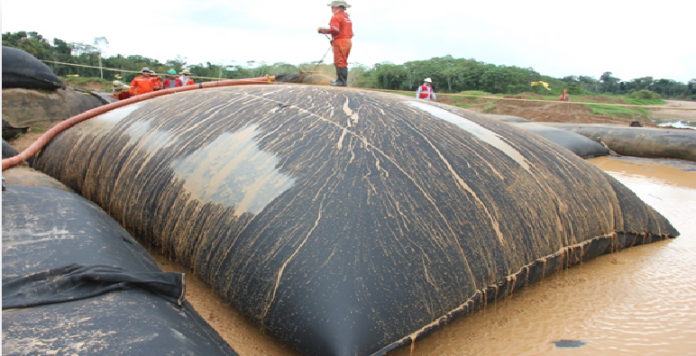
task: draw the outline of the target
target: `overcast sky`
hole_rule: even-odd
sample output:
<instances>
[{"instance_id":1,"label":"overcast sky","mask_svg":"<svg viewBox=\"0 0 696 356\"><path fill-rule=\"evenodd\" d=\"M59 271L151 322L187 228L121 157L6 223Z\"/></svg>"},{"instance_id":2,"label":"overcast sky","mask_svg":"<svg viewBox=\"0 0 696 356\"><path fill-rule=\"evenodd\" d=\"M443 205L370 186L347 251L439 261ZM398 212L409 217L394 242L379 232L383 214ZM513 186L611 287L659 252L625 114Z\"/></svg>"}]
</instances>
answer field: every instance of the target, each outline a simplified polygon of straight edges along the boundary
<instances>
[{"instance_id":1,"label":"overcast sky","mask_svg":"<svg viewBox=\"0 0 696 356\"><path fill-rule=\"evenodd\" d=\"M531 67L542 74L557 77L569 75L585 75L597 78L606 70L623 80L649 76L686 82L696 77L696 0L668 0L656 1L630 0L506 0L484 1L454 0L349 0L355 35L349 63L369 65L387 61L398 64L448 55L499 65ZM316 33L317 27L326 26L331 16L328 0L141 0L137 1L3 0L2 5L2 32L37 31L48 39L59 38L68 42L93 43L95 37L106 37L110 43L104 54L141 55L163 61L181 56L190 64L206 63L244 64L248 61L296 64L320 60L329 46L327 38ZM333 61L330 53L325 61Z\"/></svg>"}]
</instances>

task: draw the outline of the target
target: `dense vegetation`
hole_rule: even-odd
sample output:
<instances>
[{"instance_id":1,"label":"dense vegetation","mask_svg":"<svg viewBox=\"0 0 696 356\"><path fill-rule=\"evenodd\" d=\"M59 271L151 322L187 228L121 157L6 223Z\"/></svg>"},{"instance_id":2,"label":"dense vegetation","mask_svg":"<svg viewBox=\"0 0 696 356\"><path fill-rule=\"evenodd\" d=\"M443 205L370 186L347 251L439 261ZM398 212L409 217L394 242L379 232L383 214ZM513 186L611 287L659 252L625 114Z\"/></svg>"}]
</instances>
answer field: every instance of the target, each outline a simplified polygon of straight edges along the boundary
<instances>
[{"instance_id":1,"label":"dense vegetation","mask_svg":"<svg viewBox=\"0 0 696 356\"><path fill-rule=\"evenodd\" d=\"M396 64L386 62L377 64L372 67L360 66L352 67L349 76L351 86L397 90L415 90L425 76L432 78L434 86L438 92L455 93L474 90L496 94L501 93L514 94L527 91L545 95L558 95L566 88L570 94L607 94L626 95L634 100L658 98L696 100L696 78L684 83L669 79L656 79L652 77L645 77L624 81L613 76L612 72L604 72L598 79L588 76L568 76L560 79L542 75L532 68L489 64L471 59L454 58L449 56ZM333 74L333 65L306 63L296 65L281 62L273 64L249 61L245 64L223 65L210 63L188 64L185 58L178 57L164 62L138 55L117 55L100 59L100 45L108 42L103 38L96 38L94 44L71 43L55 38L52 44L38 33L21 31L14 33L2 33L2 45L19 48L43 60L94 66L98 68L100 60L103 67L121 69L125 72L103 71L103 78L113 80L117 74L127 83L138 74L124 71L139 71L144 65L161 74L171 69L179 71L187 67L195 76L226 79L245 78L299 71L317 70ZM47 63L58 76L77 75L83 77L100 77L99 69ZM551 91L541 86L530 86L535 81L543 81L549 84Z\"/></svg>"}]
</instances>

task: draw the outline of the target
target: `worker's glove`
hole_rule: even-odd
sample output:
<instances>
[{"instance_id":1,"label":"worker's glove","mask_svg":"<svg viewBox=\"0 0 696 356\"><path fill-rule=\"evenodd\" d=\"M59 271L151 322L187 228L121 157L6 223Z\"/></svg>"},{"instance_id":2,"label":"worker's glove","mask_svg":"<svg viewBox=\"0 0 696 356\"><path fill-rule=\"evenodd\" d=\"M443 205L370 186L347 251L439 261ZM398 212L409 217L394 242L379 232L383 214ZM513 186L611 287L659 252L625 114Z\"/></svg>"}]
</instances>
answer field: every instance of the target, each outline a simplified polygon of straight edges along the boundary
<instances>
[{"instance_id":1,"label":"worker's glove","mask_svg":"<svg viewBox=\"0 0 696 356\"><path fill-rule=\"evenodd\" d=\"M330 41L330 45L333 46L334 41L332 38Z\"/></svg>"},{"instance_id":2,"label":"worker's glove","mask_svg":"<svg viewBox=\"0 0 696 356\"><path fill-rule=\"evenodd\" d=\"M318 29L318 33L321 34L325 33L324 32L323 33L324 29L320 27Z\"/></svg>"}]
</instances>

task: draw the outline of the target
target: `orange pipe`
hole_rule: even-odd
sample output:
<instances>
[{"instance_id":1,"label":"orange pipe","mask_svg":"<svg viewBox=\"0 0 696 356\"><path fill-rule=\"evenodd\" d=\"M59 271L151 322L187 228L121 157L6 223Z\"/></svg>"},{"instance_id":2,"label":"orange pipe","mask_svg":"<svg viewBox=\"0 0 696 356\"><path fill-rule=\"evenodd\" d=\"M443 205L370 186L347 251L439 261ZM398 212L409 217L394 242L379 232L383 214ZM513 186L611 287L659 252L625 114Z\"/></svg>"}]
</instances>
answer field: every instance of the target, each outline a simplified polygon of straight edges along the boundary
<instances>
[{"instance_id":1,"label":"orange pipe","mask_svg":"<svg viewBox=\"0 0 696 356\"><path fill-rule=\"evenodd\" d=\"M169 94L193 90L219 87L260 84L270 83L275 81L275 76L269 76L265 77L244 79L234 79L211 82L206 82L187 86L172 88L135 96L124 100L108 104L91 109L81 114L72 117L59 123L39 137L35 142L16 156L2 160L2 169L3 171L28 159L35 155L49 142L58 134L78 123L102 114L117 108L156 97Z\"/></svg>"}]
</instances>

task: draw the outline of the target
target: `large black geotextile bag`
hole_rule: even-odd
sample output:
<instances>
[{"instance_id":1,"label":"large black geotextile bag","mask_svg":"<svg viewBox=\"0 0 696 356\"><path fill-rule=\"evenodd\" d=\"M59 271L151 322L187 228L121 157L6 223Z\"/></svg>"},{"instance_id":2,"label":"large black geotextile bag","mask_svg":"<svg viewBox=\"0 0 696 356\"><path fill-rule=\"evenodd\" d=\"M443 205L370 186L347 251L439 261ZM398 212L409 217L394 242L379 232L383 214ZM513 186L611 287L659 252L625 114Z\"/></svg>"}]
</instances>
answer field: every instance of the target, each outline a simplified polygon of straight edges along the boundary
<instances>
[{"instance_id":1,"label":"large black geotextile bag","mask_svg":"<svg viewBox=\"0 0 696 356\"><path fill-rule=\"evenodd\" d=\"M670 158L687 160L696 162L696 130L686 129L639 127L634 127L605 124L583 124L561 123L544 123L544 125L573 132L585 136L594 141L603 143L618 154L631 156L653 158Z\"/></svg>"},{"instance_id":2,"label":"large black geotextile bag","mask_svg":"<svg viewBox=\"0 0 696 356\"><path fill-rule=\"evenodd\" d=\"M62 82L52 71L49 67L28 53L19 49L5 46L2 46L2 89L14 88L37 89L53 90L62 87Z\"/></svg>"},{"instance_id":3,"label":"large black geotextile bag","mask_svg":"<svg viewBox=\"0 0 696 356\"><path fill-rule=\"evenodd\" d=\"M511 123L515 126L543 137L571 151L582 158L590 158L609 155L609 149L579 134L573 132L532 123Z\"/></svg>"},{"instance_id":4,"label":"large black geotextile bag","mask_svg":"<svg viewBox=\"0 0 696 356\"><path fill-rule=\"evenodd\" d=\"M513 116L505 115L498 115L488 114L485 116L490 116L508 123L524 130L534 133L547 139L571 151L582 158L590 158L609 155L609 149L593 141L582 135L573 132L537 124L525 119Z\"/></svg>"},{"instance_id":5,"label":"large black geotextile bag","mask_svg":"<svg viewBox=\"0 0 696 356\"><path fill-rule=\"evenodd\" d=\"M7 139L14 136L17 131L22 132L27 130L14 130L8 131L8 129L24 129L43 121L61 121L83 113L89 110L108 103L108 101L96 93L90 91L69 87L65 89L46 91L23 89L4 89L2 93L3 133L3 138ZM50 127L52 123L40 123L46 127Z\"/></svg>"},{"instance_id":6,"label":"large black geotextile bag","mask_svg":"<svg viewBox=\"0 0 696 356\"><path fill-rule=\"evenodd\" d=\"M13 157L19 154L19 152L13 147L3 138L2 141L2 157L3 159Z\"/></svg>"},{"instance_id":7,"label":"large black geotextile bag","mask_svg":"<svg viewBox=\"0 0 696 356\"><path fill-rule=\"evenodd\" d=\"M162 272L142 246L98 207L73 193L51 188L8 185L2 196L3 350L3 355L38 355L55 354L104 355L237 355L183 298L184 293L183 274Z\"/></svg>"},{"instance_id":8,"label":"large black geotextile bag","mask_svg":"<svg viewBox=\"0 0 696 356\"><path fill-rule=\"evenodd\" d=\"M615 180L566 149L516 127L457 108L390 94L337 88L294 85L229 87L187 92L126 106L82 123L59 135L43 150L35 165L101 206L145 243L155 245L191 268L223 298L270 333L308 355L380 355L429 332L470 311L487 299L499 298L558 269L624 246L649 242L678 234L669 222Z\"/></svg>"}]
</instances>

